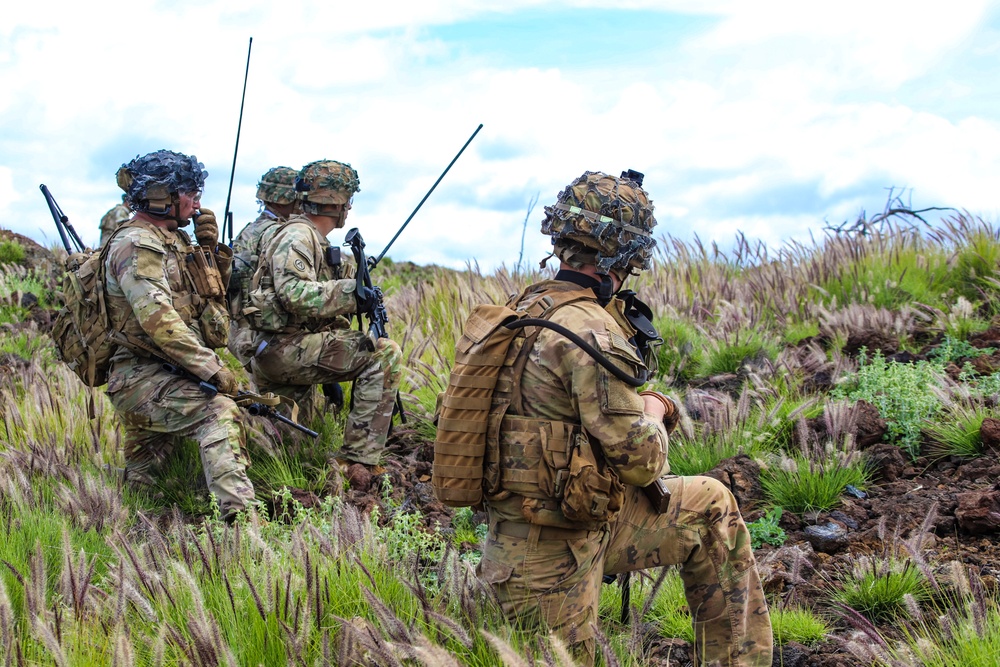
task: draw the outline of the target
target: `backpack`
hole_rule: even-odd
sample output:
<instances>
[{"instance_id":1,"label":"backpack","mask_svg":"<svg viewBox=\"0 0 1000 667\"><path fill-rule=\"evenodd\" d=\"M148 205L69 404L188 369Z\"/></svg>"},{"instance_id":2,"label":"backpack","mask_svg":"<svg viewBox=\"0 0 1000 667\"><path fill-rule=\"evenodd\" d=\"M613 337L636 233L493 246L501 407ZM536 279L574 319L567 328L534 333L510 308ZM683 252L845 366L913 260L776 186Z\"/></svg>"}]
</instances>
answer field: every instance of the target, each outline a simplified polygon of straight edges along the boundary
<instances>
[{"instance_id":1,"label":"backpack","mask_svg":"<svg viewBox=\"0 0 1000 667\"><path fill-rule=\"evenodd\" d=\"M465 323L463 334L456 346L456 357L446 390L441 398L434 447L432 482L435 495L443 504L453 507L476 506L482 501L484 464L489 416L496 383L511 343L519 331L503 326L527 315L505 306L483 303L474 309Z\"/></svg>"},{"instance_id":2,"label":"backpack","mask_svg":"<svg viewBox=\"0 0 1000 667\"><path fill-rule=\"evenodd\" d=\"M110 369L110 361L117 345L113 339L115 334L105 305L104 266L111 239L98 252L73 253L65 262L66 270L59 296L62 306L55 318L51 335L61 358L89 388L98 387L106 383Z\"/></svg>"}]
</instances>

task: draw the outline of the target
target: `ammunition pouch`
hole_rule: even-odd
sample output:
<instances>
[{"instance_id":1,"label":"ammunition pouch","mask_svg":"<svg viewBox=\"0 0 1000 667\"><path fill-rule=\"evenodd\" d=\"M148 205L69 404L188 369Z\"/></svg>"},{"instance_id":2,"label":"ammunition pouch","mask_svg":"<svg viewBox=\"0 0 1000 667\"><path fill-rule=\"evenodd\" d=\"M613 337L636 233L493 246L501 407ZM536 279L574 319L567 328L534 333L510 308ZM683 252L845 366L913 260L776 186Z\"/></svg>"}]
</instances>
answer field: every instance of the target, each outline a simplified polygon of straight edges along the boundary
<instances>
[{"instance_id":1,"label":"ammunition pouch","mask_svg":"<svg viewBox=\"0 0 1000 667\"><path fill-rule=\"evenodd\" d=\"M225 294L225 286L214 255L206 246L192 246L186 256L186 269L191 278L195 290L197 294L207 299L223 299Z\"/></svg>"},{"instance_id":2,"label":"ammunition pouch","mask_svg":"<svg viewBox=\"0 0 1000 667\"><path fill-rule=\"evenodd\" d=\"M554 420L534 419L516 416L505 416L501 423L499 474L504 496L511 494L523 496L522 513L527 522L541 525L595 530L613 519L622 506L625 489L612 469L596 455L587 435L579 425Z\"/></svg>"},{"instance_id":3,"label":"ammunition pouch","mask_svg":"<svg viewBox=\"0 0 1000 667\"><path fill-rule=\"evenodd\" d=\"M283 333L287 331L289 318L288 313L280 303L270 275L258 275L263 273L263 267L260 267L254 277L254 286L249 293L249 304L242 311L253 329L257 331L276 333Z\"/></svg>"},{"instance_id":4,"label":"ammunition pouch","mask_svg":"<svg viewBox=\"0 0 1000 667\"><path fill-rule=\"evenodd\" d=\"M208 300L199 318L199 324L203 339L209 348L222 348L228 345L230 326L230 320L228 311L222 304L214 300Z\"/></svg>"}]
</instances>

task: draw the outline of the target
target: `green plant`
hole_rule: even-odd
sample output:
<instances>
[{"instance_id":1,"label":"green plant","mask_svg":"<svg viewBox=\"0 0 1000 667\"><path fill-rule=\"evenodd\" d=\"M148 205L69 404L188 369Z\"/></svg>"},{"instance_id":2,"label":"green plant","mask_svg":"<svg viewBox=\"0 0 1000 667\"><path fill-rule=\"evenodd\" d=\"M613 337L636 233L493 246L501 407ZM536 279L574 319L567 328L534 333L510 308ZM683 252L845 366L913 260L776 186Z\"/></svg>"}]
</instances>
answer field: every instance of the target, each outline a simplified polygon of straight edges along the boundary
<instances>
[{"instance_id":1,"label":"green plant","mask_svg":"<svg viewBox=\"0 0 1000 667\"><path fill-rule=\"evenodd\" d=\"M962 359L973 358L992 354L996 350L993 348L976 348L967 341L954 338L950 335L946 335L942 343L928 354L929 357L943 366L949 363L955 363Z\"/></svg>"},{"instance_id":2,"label":"green plant","mask_svg":"<svg viewBox=\"0 0 1000 667\"><path fill-rule=\"evenodd\" d=\"M730 373L737 373L748 362L757 361L761 359L773 359L777 353L777 346L763 334L755 330L738 332L732 340L720 340L711 342L698 367L698 376L711 376Z\"/></svg>"},{"instance_id":3,"label":"green plant","mask_svg":"<svg viewBox=\"0 0 1000 667\"><path fill-rule=\"evenodd\" d=\"M672 384L682 385L694 378L702 362L705 337L693 324L677 317L662 317L656 319L654 324L663 341L656 349L659 376L669 379Z\"/></svg>"},{"instance_id":4,"label":"green plant","mask_svg":"<svg viewBox=\"0 0 1000 667\"><path fill-rule=\"evenodd\" d=\"M771 620L775 642L780 645L784 645L790 642L796 642L808 646L813 646L826 640L830 629L829 624L823 619L806 609L794 608L784 608L780 606L771 607Z\"/></svg>"},{"instance_id":5,"label":"green plant","mask_svg":"<svg viewBox=\"0 0 1000 667\"><path fill-rule=\"evenodd\" d=\"M453 543L457 546L464 544L482 544L487 536L489 526L484 523L476 525L473 521L474 513L470 507L463 507L455 510L451 523L454 532Z\"/></svg>"},{"instance_id":6,"label":"green plant","mask_svg":"<svg viewBox=\"0 0 1000 667\"><path fill-rule=\"evenodd\" d=\"M854 401L865 400L875 405L886 422L890 440L899 445L915 460L918 456L921 443L921 429L925 421L933 417L941 408L941 401L934 390L942 387L941 367L922 361L912 364L888 363L878 351L870 360L863 350L857 372L843 379L833 393L834 398L847 398Z\"/></svg>"},{"instance_id":7,"label":"green plant","mask_svg":"<svg viewBox=\"0 0 1000 667\"><path fill-rule=\"evenodd\" d=\"M940 458L951 456L974 458L982 455L983 447L980 432L984 419L992 416L992 412L980 405L969 405L957 404L950 407L942 417L926 423L925 433L932 442L928 447L928 455Z\"/></svg>"},{"instance_id":8,"label":"green plant","mask_svg":"<svg viewBox=\"0 0 1000 667\"><path fill-rule=\"evenodd\" d=\"M842 459L818 463L799 457L784 460L779 467L772 467L761 472L761 481L765 494L772 503L789 511L801 514L810 511L826 511L836 506L848 484L862 489L867 483L871 473L860 457L846 457Z\"/></svg>"},{"instance_id":9,"label":"green plant","mask_svg":"<svg viewBox=\"0 0 1000 667\"><path fill-rule=\"evenodd\" d=\"M816 337L819 333L819 323L813 320L813 321L790 322L786 325L784 333L784 339L787 344L793 346L797 345L806 339Z\"/></svg>"},{"instance_id":10,"label":"green plant","mask_svg":"<svg viewBox=\"0 0 1000 667\"><path fill-rule=\"evenodd\" d=\"M758 549L764 544L779 546L783 545L787 538L786 532L781 528L779 524L782 513L782 507L774 507L764 515L746 525L751 537L751 544L753 549Z\"/></svg>"},{"instance_id":11,"label":"green plant","mask_svg":"<svg viewBox=\"0 0 1000 667\"><path fill-rule=\"evenodd\" d=\"M0 241L0 265L7 264L22 264L26 258L26 253L24 248L16 241L11 239Z\"/></svg>"},{"instance_id":12,"label":"green plant","mask_svg":"<svg viewBox=\"0 0 1000 667\"><path fill-rule=\"evenodd\" d=\"M857 558L848 569L842 571L830 594L833 600L849 607L875 622L900 619L912 615L907 606L907 596L918 602L929 599L932 590L928 580L912 560L893 557L862 557Z\"/></svg>"}]
</instances>

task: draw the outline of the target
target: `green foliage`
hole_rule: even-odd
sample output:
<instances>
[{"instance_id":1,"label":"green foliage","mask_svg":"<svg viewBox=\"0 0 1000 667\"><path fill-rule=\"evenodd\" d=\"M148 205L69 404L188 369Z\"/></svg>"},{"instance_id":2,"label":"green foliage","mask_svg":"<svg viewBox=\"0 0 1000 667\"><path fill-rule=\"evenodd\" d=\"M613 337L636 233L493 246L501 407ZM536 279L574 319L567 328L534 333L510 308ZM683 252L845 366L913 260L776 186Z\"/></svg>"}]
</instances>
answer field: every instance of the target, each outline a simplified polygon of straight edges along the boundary
<instances>
[{"instance_id":1,"label":"green foliage","mask_svg":"<svg viewBox=\"0 0 1000 667\"><path fill-rule=\"evenodd\" d=\"M870 360L862 353L858 372L846 378L833 392L835 398L847 398L854 401L865 400L875 405L886 422L890 440L905 449L912 459L918 458L921 442L921 429L925 421L935 416L941 410L941 401L933 389L942 387L941 367L922 361L913 364L887 363L881 354L877 352Z\"/></svg>"},{"instance_id":2,"label":"green foliage","mask_svg":"<svg viewBox=\"0 0 1000 667\"><path fill-rule=\"evenodd\" d=\"M774 359L777 353L777 346L760 332L756 330L741 332L731 340L720 340L710 344L698 367L698 376L711 376L729 373L736 373L749 361L756 361L764 358L769 359Z\"/></svg>"},{"instance_id":3,"label":"green foliage","mask_svg":"<svg viewBox=\"0 0 1000 667\"><path fill-rule=\"evenodd\" d=\"M994 348L976 348L967 341L954 338L950 335L946 335L942 343L928 354L931 359L943 366L949 363L956 363L962 359L975 358L981 356L989 355L996 351Z\"/></svg>"},{"instance_id":4,"label":"green foliage","mask_svg":"<svg viewBox=\"0 0 1000 667\"><path fill-rule=\"evenodd\" d=\"M35 332L23 331L17 334L9 335L0 334L0 353L12 354L26 360L34 359L44 366L55 360L55 349L50 339Z\"/></svg>"},{"instance_id":5,"label":"green foliage","mask_svg":"<svg viewBox=\"0 0 1000 667\"><path fill-rule=\"evenodd\" d=\"M870 478L870 471L860 458L854 457L844 460L819 463L799 457L783 461L780 467L773 467L762 471L761 481L765 494L772 503L787 510L801 515L809 511L823 511L831 509L837 505L847 485L863 488Z\"/></svg>"},{"instance_id":6,"label":"green foliage","mask_svg":"<svg viewBox=\"0 0 1000 667\"><path fill-rule=\"evenodd\" d=\"M930 584L911 559L868 557L858 557L848 570L843 571L831 591L831 599L853 609L875 622L903 619L909 615L905 598L910 595L917 603L929 599L931 592Z\"/></svg>"},{"instance_id":7,"label":"green foliage","mask_svg":"<svg viewBox=\"0 0 1000 667\"><path fill-rule=\"evenodd\" d=\"M0 241L0 265L21 264L25 261L26 257L25 249L14 239Z\"/></svg>"},{"instance_id":8,"label":"green foliage","mask_svg":"<svg viewBox=\"0 0 1000 667\"><path fill-rule=\"evenodd\" d=\"M984 610L982 602L961 600L940 611L937 623L923 622L919 632L906 632L904 642L895 652L900 659L907 660L907 664L918 664L924 667L965 667L973 665L984 667L1000 667L1000 612L994 603L987 604Z\"/></svg>"},{"instance_id":9,"label":"green foliage","mask_svg":"<svg viewBox=\"0 0 1000 667\"><path fill-rule=\"evenodd\" d=\"M826 640L831 628L827 622L807 609L793 608L785 608L778 606L771 608L770 615L775 643L779 645L784 645L790 642L796 642L808 646L813 646Z\"/></svg>"},{"instance_id":10,"label":"green foliage","mask_svg":"<svg viewBox=\"0 0 1000 667\"><path fill-rule=\"evenodd\" d=\"M706 337L692 324L679 318L663 317L657 318L654 324L663 342L656 350L658 365L658 376L669 378L674 385L682 385L693 379L702 363Z\"/></svg>"},{"instance_id":11,"label":"green foliage","mask_svg":"<svg viewBox=\"0 0 1000 667\"><path fill-rule=\"evenodd\" d=\"M985 418L994 416L991 411L980 405L958 405L950 407L942 417L927 423L925 432L931 441L927 454L940 458L951 456L974 458L982 455L983 447L980 431Z\"/></svg>"},{"instance_id":12,"label":"green foliage","mask_svg":"<svg viewBox=\"0 0 1000 667\"><path fill-rule=\"evenodd\" d=\"M808 338L816 337L819 333L819 325L817 321L812 320L806 321L793 321L788 323L785 328L784 337L784 341L789 345L795 346Z\"/></svg>"},{"instance_id":13,"label":"green foliage","mask_svg":"<svg viewBox=\"0 0 1000 667\"><path fill-rule=\"evenodd\" d=\"M1000 262L1000 244L993 234L977 231L967 235L962 246L956 253L954 260L954 268L950 275L952 285L964 296L972 300L993 294L996 289L997 268Z\"/></svg>"},{"instance_id":14,"label":"green foliage","mask_svg":"<svg viewBox=\"0 0 1000 667\"><path fill-rule=\"evenodd\" d=\"M385 545L389 562L403 562L414 553L427 562L439 562L447 549L447 542L437 527L431 532L425 527L422 514L418 511L407 512L397 511L392 514L384 525L377 526L375 531L380 543ZM373 522L378 522L378 511L373 509Z\"/></svg>"},{"instance_id":15,"label":"green foliage","mask_svg":"<svg viewBox=\"0 0 1000 667\"><path fill-rule=\"evenodd\" d=\"M774 507L764 515L746 525L751 537L751 544L753 549L758 549L764 544L779 546L783 545L787 538L787 534L779 524L782 513L782 507Z\"/></svg>"},{"instance_id":16,"label":"green foliage","mask_svg":"<svg viewBox=\"0 0 1000 667\"><path fill-rule=\"evenodd\" d=\"M456 546L464 544L474 544L478 545L484 542L488 533L488 524L482 523L477 525L473 523L474 513L470 507L463 507L455 510L451 523L454 532L453 541Z\"/></svg>"}]
</instances>

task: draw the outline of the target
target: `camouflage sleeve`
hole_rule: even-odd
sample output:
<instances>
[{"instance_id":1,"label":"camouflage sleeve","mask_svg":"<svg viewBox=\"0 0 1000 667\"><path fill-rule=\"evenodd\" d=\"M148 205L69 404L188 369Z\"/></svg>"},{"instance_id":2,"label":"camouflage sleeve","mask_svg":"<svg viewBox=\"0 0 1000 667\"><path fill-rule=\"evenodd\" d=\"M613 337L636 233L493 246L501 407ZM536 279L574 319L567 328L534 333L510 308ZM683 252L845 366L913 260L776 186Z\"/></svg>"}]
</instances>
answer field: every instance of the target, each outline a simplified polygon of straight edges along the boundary
<instances>
[{"instance_id":1,"label":"camouflage sleeve","mask_svg":"<svg viewBox=\"0 0 1000 667\"><path fill-rule=\"evenodd\" d=\"M233 250L224 244L219 243L214 254L215 254L216 263L219 270L222 281L224 287L228 288L231 278L233 270Z\"/></svg>"},{"instance_id":2,"label":"camouflage sleeve","mask_svg":"<svg viewBox=\"0 0 1000 667\"><path fill-rule=\"evenodd\" d=\"M162 243L152 233L140 232L116 241L109 253L107 261L108 272L117 282L141 327L163 353L203 380L209 380L223 365L217 354L203 344L200 338L183 320L173 306L170 289L165 273L166 251Z\"/></svg>"},{"instance_id":3,"label":"camouflage sleeve","mask_svg":"<svg viewBox=\"0 0 1000 667\"><path fill-rule=\"evenodd\" d=\"M635 388L617 378L578 346L556 332L546 330L539 338L551 360L558 363L550 369L562 379L583 427L601 448L607 460L616 470L624 483L639 486L647 485L667 472L668 436L661 420L647 416L644 411L644 402ZM558 311L553 319L577 332L586 332L583 337L626 373L635 376L642 362L616 323L599 307L578 306L572 305Z\"/></svg>"},{"instance_id":4,"label":"camouflage sleeve","mask_svg":"<svg viewBox=\"0 0 1000 667\"><path fill-rule=\"evenodd\" d=\"M315 265L315 255L312 234L302 225L290 225L272 240L268 250L275 291L281 304L289 313L308 318L331 318L356 312L355 281L347 279L335 280L321 280L320 275L321 267Z\"/></svg>"}]
</instances>

